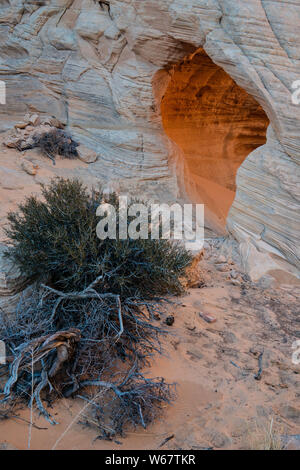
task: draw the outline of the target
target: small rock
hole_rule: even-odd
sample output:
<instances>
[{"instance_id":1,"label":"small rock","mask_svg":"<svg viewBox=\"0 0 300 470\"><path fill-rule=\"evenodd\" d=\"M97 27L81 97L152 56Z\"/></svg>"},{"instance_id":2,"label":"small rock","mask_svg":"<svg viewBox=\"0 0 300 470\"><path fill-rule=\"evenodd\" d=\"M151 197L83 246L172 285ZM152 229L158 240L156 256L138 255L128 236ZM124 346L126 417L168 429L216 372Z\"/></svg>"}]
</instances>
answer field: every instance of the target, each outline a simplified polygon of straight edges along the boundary
<instances>
[{"instance_id":1,"label":"small rock","mask_svg":"<svg viewBox=\"0 0 300 470\"><path fill-rule=\"evenodd\" d=\"M77 149L78 155L80 160L86 163L92 163L96 161L97 159L97 153L94 151L83 145L80 145Z\"/></svg>"},{"instance_id":2,"label":"small rock","mask_svg":"<svg viewBox=\"0 0 300 470\"><path fill-rule=\"evenodd\" d=\"M26 150L30 144L29 143L30 138L27 140L21 140L21 141L18 148L21 150Z\"/></svg>"},{"instance_id":3,"label":"small rock","mask_svg":"<svg viewBox=\"0 0 300 470\"><path fill-rule=\"evenodd\" d=\"M46 125L42 124L44 125L40 125L34 128L31 135L37 137L35 136L39 136L45 133L48 133L56 130L57 129L53 126Z\"/></svg>"},{"instance_id":4,"label":"small rock","mask_svg":"<svg viewBox=\"0 0 300 470\"><path fill-rule=\"evenodd\" d=\"M225 434L218 431L213 430L209 430L205 435L205 438L209 440L213 447L220 448L224 448L224 447L228 448L231 446L232 442L230 438L226 435Z\"/></svg>"},{"instance_id":5,"label":"small rock","mask_svg":"<svg viewBox=\"0 0 300 470\"><path fill-rule=\"evenodd\" d=\"M231 279L231 284L233 284L235 286L240 286L241 284L239 280L237 279Z\"/></svg>"},{"instance_id":6,"label":"small rock","mask_svg":"<svg viewBox=\"0 0 300 470\"><path fill-rule=\"evenodd\" d=\"M231 270L230 273L231 278L233 279L237 279L239 274L238 273L236 270Z\"/></svg>"},{"instance_id":7,"label":"small rock","mask_svg":"<svg viewBox=\"0 0 300 470\"><path fill-rule=\"evenodd\" d=\"M27 122L20 122L16 123L14 127L17 129L22 129L26 128L27 124Z\"/></svg>"},{"instance_id":8,"label":"small rock","mask_svg":"<svg viewBox=\"0 0 300 470\"><path fill-rule=\"evenodd\" d=\"M25 139L27 140L22 140L20 143L20 149L23 150L27 150L28 148L29 147L33 145L34 143L34 141L32 137L28 137L28 138Z\"/></svg>"},{"instance_id":9,"label":"small rock","mask_svg":"<svg viewBox=\"0 0 300 470\"><path fill-rule=\"evenodd\" d=\"M6 146L10 148L18 148L22 140L19 135L18 137L15 136L8 136L3 142L5 146Z\"/></svg>"},{"instance_id":10,"label":"small rock","mask_svg":"<svg viewBox=\"0 0 300 470\"><path fill-rule=\"evenodd\" d=\"M60 121L56 118L52 116L53 117L47 117L42 119L41 124L45 126L56 127L54 128L64 129L65 125Z\"/></svg>"},{"instance_id":11,"label":"small rock","mask_svg":"<svg viewBox=\"0 0 300 470\"><path fill-rule=\"evenodd\" d=\"M23 172L6 168L4 167L0 167L0 187L4 189L13 190L23 189L25 185L29 183L28 179L30 180L29 176L25 176Z\"/></svg>"},{"instance_id":12,"label":"small rock","mask_svg":"<svg viewBox=\"0 0 300 470\"><path fill-rule=\"evenodd\" d=\"M34 115L31 115L28 122L34 126L36 126L40 123L40 119L38 115L36 114L32 114Z\"/></svg>"},{"instance_id":13,"label":"small rock","mask_svg":"<svg viewBox=\"0 0 300 470\"><path fill-rule=\"evenodd\" d=\"M229 267L227 264L218 264L217 266L217 270L221 272L225 272L229 271L230 268Z\"/></svg>"},{"instance_id":14,"label":"small rock","mask_svg":"<svg viewBox=\"0 0 300 470\"><path fill-rule=\"evenodd\" d=\"M216 318L210 315L207 315L201 312L199 312L199 316L205 321L208 323L214 323L218 320Z\"/></svg>"},{"instance_id":15,"label":"small rock","mask_svg":"<svg viewBox=\"0 0 300 470\"><path fill-rule=\"evenodd\" d=\"M38 165L33 165L30 161L26 160L23 160L21 166L24 171L28 174L33 176L37 174Z\"/></svg>"},{"instance_id":16,"label":"small rock","mask_svg":"<svg viewBox=\"0 0 300 470\"><path fill-rule=\"evenodd\" d=\"M32 126L28 126L23 130L23 134L24 138L26 138L31 134L31 130L30 130L27 128Z\"/></svg>"},{"instance_id":17,"label":"small rock","mask_svg":"<svg viewBox=\"0 0 300 470\"><path fill-rule=\"evenodd\" d=\"M251 282L251 279L249 275L245 273L244 272L241 276L244 282Z\"/></svg>"},{"instance_id":18,"label":"small rock","mask_svg":"<svg viewBox=\"0 0 300 470\"><path fill-rule=\"evenodd\" d=\"M168 316L165 320L165 322L168 326L172 326L174 323L175 319L173 315Z\"/></svg>"}]
</instances>

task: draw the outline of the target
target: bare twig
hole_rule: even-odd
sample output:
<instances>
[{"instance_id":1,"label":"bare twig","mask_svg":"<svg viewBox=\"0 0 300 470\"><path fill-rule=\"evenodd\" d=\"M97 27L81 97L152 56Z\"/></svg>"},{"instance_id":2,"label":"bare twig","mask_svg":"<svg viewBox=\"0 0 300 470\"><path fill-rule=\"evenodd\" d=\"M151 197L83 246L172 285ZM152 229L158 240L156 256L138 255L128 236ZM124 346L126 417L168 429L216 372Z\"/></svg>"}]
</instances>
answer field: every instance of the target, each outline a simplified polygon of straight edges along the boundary
<instances>
[{"instance_id":1,"label":"bare twig","mask_svg":"<svg viewBox=\"0 0 300 470\"><path fill-rule=\"evenodd\" d=\"M257 380L260 381L262 376L263 369L262 366L262 362L264 351L262 351L259 355L258 361L259 363L259 368L258 373L253 377Z\"/></svg>"},{"instance_id":2,"label":"bare twig","mask_svg":"<svg viewBox=\"0 0 300 470\"><path fill-rule=\"evenodd\" d=\"M24 298L18 308L16 319L3 327L3 336L6 340L13 359L10 365L9 378L5 386L5 399L12 401L19 397L27 400L31 396L28 406L33 407L34 401L42 414L51 424L56 423L44 407L43 394L49 390L48 399L60 396L66 397L98 387L96 398L85 397L94 405L91 411L96 413L93 421L102 432L104 440L124 432L125 427L141 425L145 427L154 419L163 403L167 403L171 397L171 387L161 379L146 379L140 372L141 365L146 364L153 351L160 351L158 336L162 330L152 324L146 307L155 312L161 308L155 303L132 297L121 302L120 296L111 292L100 292L96 291L98 283L103 284L104 276L99 276L82 291L64 292L46 285L37 288L29 302ZM44 329L52 331L47 335L43 334Z\"/></svg>"},{"instance_id":3,"label":"bare twig","mask_svg":"<svg viewBox=\"0 0 300 470\"><path fill-rule=\"evenodd\" d=\"M159 448L163 447L166 443L175 437L175 435L173 434L164 439L160 445L157 447Z\"/></svg>"}]
</instances>

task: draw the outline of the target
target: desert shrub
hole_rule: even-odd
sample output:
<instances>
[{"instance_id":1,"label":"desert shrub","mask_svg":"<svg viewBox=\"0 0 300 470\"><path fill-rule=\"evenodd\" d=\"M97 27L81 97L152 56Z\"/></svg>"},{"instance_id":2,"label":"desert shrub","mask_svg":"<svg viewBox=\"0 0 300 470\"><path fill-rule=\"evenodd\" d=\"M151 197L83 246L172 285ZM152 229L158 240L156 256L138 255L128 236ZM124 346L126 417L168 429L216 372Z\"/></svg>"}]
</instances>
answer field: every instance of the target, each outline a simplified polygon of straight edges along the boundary
<instances>
[{"instance_id":1,"label":"desert shrub","mask_svg":"<svg viewBox=\"0 0 300 470\"><path fill-rule=\"evenodd\" d=\"M10 242L7 254L19 267L23 273L35 280L33 287L22 296L14 318L0 318L0 336L5 342L8 352L12 359L7 380L3 389L5 403L18 399L34 402L45 418L54 423L41 401L44 393L50 401L60 396L78 396L90 403L93 413L92 422L96 424L103 438L110 438L119 433L123 434L129 426L141 425L145 427L158 415L163 404L169 402L173 397L172 387L160 378L148 379L141 373L142 368L148 364L153 353L160 352L160 335L166 331L153 322L164 313L162 297L168 294L180 294L183 290L181 280L192 257L182 246L166 240L99 239L95 230L100 218L96 216L96 209L103 200L102 190L89 192L78 180L66 180L57 178L48 186L43 188L42 199L32 196L19 206L19 212L9 214L10 227L7 232ZM118 208L118 197L113 193L107 201Z\"/></svg>"},{"instance_id":2,"label":"desert shrub","mask_svg":"<svg viewBox=\"0 0 300 470\"><path fill-rule=\"evenodd\" d=\"M89 192L78 180L54 179L49 186L43 188L43 201L33 196L20 205L18 213L10 213L8 217L10 224L7 234L11 243L8 254L26 275L35 279L50 282L52 286L68 291L83 289L100 276L104 276L97 286L97 290L103 292L111 292L125 298L132 297L151 298L170 293L175 294L182 292L182 286L180 280L191 260L191 256L181 245L165 240L119 240L100 240L96 233L96 226L100 219L96 215L96 209L103 199L102 190ZM118 198L113 194L108 202L117 206Z\"/></svg>"},{"instance_id":3,"label":"desert shrub","mask_svg":"<svg viewBox=\"0 0 300 470\"><path fill-rule=\"evenodd\" d=\"M44 155L51 159L55 164L55 156L58 155L71 159L78 157L77 148L79 144L73 140L71 136L65 131L61 129L53 129L49 131L38 135L33 138L34 143L33 143L32 147L38 147Z\"/></svg>"}]
</instances>

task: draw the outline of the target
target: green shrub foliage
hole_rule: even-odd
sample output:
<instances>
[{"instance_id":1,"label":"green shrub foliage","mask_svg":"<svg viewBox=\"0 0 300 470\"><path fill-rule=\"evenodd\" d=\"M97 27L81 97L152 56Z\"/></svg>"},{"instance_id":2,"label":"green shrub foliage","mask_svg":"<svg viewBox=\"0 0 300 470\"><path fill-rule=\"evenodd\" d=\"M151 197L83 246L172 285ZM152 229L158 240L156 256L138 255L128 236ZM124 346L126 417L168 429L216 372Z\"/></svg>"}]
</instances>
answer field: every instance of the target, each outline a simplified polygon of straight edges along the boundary
<instances>
[{"instance_id":1,"label":"green shrub foliage","mask_svg":"<svg viewBox=\"0 0 300 470\"><path fill-rule=\"evenodd\" d=\"M102 190L89 192L79 180L67 180L56 178L48 187L43 186L42 199L32 196L19 206L19 211L8 215L10 226L7 232L11 244L7 255L14 260L24 274L34 279L46 282L59 290L70 291L84 289L99 276L104 276L97 286L99 292L109 292L120 295L122 299L133 297L151 299L168 294L179 294L183 290L180 280L191 260L191 255L180 245L167 240L119 240L100 240L96 233L96 227L100 219L96 215L96 209L103 200ZM118 198L114 193L108 202L118 207Z\"/></svg>"}]
</instances>

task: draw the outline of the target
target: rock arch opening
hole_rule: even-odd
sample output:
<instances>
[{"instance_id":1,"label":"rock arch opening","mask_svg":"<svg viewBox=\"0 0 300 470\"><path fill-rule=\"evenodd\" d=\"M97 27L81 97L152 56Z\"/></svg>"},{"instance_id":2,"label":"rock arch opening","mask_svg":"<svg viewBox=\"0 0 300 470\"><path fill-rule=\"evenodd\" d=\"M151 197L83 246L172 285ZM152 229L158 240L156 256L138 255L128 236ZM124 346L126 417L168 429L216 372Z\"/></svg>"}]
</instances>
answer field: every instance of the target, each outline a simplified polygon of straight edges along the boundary
<instances>
[{"instance_id":1,"label":"rock arch opening","mask_svg":"<svg viewBox=\"0 0 300 470\"><path fill-rule=\"evenodd\" d=\"M231 77L220 67L213 62L205 52L201 49L168 70L168 85L161 100L161 112L163 125L166 133L181 150L180 154L183 158L184 187L191 201L205 203L206 211L206 225L214 230L224 229L228 212L234 199L236 187L236 174L239 167L245 159L253 150L266 142L266 132L269 121L262 107L257 103L253 97L235 83Z\"/></svg>"}]
</instances>

